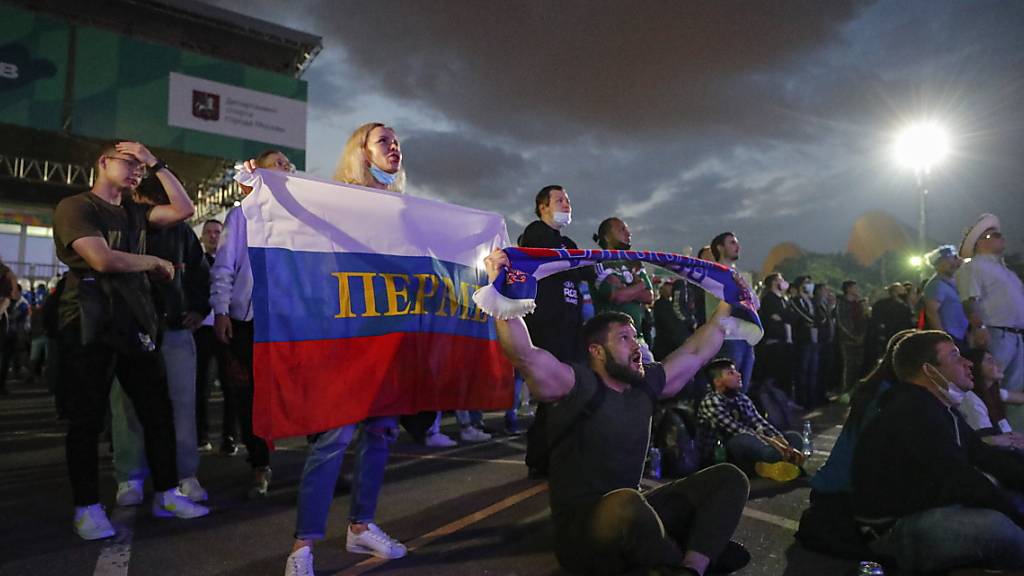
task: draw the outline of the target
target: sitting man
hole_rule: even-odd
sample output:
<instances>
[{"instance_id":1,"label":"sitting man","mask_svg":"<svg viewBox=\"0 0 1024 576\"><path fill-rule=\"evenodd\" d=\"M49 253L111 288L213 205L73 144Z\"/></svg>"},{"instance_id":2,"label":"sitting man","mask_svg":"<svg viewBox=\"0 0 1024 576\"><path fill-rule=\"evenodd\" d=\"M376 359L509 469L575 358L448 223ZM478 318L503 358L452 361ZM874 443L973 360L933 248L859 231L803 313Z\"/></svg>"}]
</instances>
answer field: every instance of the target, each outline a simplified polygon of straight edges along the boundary
<instances>
[{"instance_id":1,"label":"sitting man","mask_svg":"<svg viewBox=\"0 0 1024 576\"><path fill-rule=\"evenodd\" d=\"M792 480L799 475L799 467L804 461L804 455L795 447L801 445L802 437L797 431L780 432L758 413L749 397L742 392L742 377L730 358L721 357L712 361L705 370L713 388L700 403L698 410L702 454L707 455L711 452L716 441L725 445L729 460L749 475L755 473L760 476L780 481Z\"/></svg>"},{"instance_id":2,"label":"sitting man","mask_svg":"<svg viewBox=\"0 0 1024 576\"><path fill-rule=\"evenodd\" d=\"M717 465L642 495L638 490L649 442L654 397L673 397L719 348L731 320L728 305L721 305L712 319L661 363L643 364L633 318L621 312L600 313L586 323L583 332L587 364L563 364L548 352L533 345L523 319L495 320L498 338L507 357L524 376L532 396L548 404L547 436L550 446L550 498L555 531L555 553L561 565L572 571L589 575L653 569L662 574L704 574L713 558L715 571L736 570L750 560L747 552L729 539L737 527L750 486L741 471L730 465ZM497 250L485 259L491 283L508 263L507 255Z\"/></svg>"},{"instance_id":3,"label":"sitting man","mask_svg":"<svg viewBox=\"0 0 1024 576\"><path fill-rule=\"evenodd\" d=\"M972 388L971 363L961 356L951 337L942 331L926 331L909 335L896 346L892 365L899 381L881 398L881 412L863 431L853 456L853 511L874 552L897 561L903 572L935 572L964 567L1007 569L1024 569L1024 511L1019 494L1024 488L1024 455L986 445L956 410L966 390Z\"/></svg>"}]
</instances>

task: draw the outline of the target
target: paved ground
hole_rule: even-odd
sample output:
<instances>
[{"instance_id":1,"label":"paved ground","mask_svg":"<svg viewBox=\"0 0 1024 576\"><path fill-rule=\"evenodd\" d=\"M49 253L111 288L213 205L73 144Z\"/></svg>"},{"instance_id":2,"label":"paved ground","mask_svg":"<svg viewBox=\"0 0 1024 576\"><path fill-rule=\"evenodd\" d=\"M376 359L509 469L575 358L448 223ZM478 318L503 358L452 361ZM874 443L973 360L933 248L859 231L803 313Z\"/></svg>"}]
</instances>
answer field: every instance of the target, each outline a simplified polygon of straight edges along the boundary
<instances>
[{"instance_id":1,"label":"paved ground","mask_svg":"<svg viewBox=\"0 0 1024 576\"><path fill-rule=\"evenodd\" d=\"M259 502L245 500L249 471L243 457L203 456L199 478L211 493L211 516L190 521L153 519L147 503L137 509L114 509L114 486L106 444L101 445L103 500L121 530L116 541L82 542L71 530L71 499L63 458L63 424L55 420L51 399L42 388L10 382L11 395L0 398L0 562L1 575L158 575L167 574L256 576L282 574L294 527L296 488L305 452L305 440L285 441L271 457L276 479L269 497ZM316 566L318 575L466 575L545 576L562 574L549 550L552 537L545 483L526 479L523 438L499 437L485 444L435 450L411 444L404 436L394 448L379 506L378 522L411 548L408 558L386 563L345 552L343 542L348 495L335 497L328 529L332 537L316 546ZM753 492L736 538L747 545L753 556L752 564L736 574L747 576L845 575L854 571L856 564L808 552L794 542L793 533L809 492L805 482L797 481L783 486L762 479L753 484ZM826 452L835 440L842 409L834 407L809 415L816 428L816 447ZM492 414L487 421L500 429L500 415ZM823 454L811 458L810 470L821 464ZM444 428L454 433L454 423L447 419ZM219 414L219 403L210 412Z\"/></svg>"}]
</instances>

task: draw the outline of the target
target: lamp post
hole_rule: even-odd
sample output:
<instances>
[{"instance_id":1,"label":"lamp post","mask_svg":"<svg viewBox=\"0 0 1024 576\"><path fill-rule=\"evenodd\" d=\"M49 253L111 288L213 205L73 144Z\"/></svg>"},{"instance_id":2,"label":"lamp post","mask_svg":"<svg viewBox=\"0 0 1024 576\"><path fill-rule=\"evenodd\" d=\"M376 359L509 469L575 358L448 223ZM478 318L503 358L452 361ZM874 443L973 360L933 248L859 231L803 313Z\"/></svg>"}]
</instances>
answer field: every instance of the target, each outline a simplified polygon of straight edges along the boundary
<instances>
[{"instance_id":1,"label":"lamp post","mask_svg":"<svg viewBox=\"0 0 1024 576\"><path fill-rule=\"evenodd\" d=\"M919 195L918 248L922 253L927 250L927 213L928 177L932 168L942 162L948 154L950 146L948 134L942 126L932 121L924 121L907 126L897 134L894 144L894 153L897 161L914 172Z\"/></svg>"}]
</instances>

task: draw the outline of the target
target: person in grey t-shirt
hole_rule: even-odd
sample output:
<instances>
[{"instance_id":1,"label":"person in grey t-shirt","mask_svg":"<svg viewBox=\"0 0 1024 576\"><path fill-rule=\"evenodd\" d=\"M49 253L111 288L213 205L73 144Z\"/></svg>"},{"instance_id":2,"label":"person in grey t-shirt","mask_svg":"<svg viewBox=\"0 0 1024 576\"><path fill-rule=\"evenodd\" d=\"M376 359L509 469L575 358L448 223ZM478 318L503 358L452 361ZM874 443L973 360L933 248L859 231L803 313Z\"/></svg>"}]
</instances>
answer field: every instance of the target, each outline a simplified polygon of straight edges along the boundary
<instances>
[{"instance_id":1,"label":"person in grey t-shirt","mask_svg":"<svg viewBox=\"0 0 1024 576\"><path fill-rule=\"evenodd\" d=\"M746 476L732 464L720 464L642 495L638 490L650 437L650 427L655 398L674 397L719 349L727 331L736 325L727 304L721 304L710 320L661 363L643 364L636 329L630 316L616 311L598 314L584 325L585 364L563 364L550 353L533 345L523 319L494 320L498 338L506 355L525 378L532 396L549 405L547 432L551 443L550 498L555 530L555 553L561 565L572 572L587 574L617 574L634 570L657 569L660 574L704 574L710 567L719 572L735 570L749 562L749 554L738 544L731 541L750 490ZM492 283L501 268L509 266L506 254L498 249L484 260Z\"/></svg>"}]
</instances>

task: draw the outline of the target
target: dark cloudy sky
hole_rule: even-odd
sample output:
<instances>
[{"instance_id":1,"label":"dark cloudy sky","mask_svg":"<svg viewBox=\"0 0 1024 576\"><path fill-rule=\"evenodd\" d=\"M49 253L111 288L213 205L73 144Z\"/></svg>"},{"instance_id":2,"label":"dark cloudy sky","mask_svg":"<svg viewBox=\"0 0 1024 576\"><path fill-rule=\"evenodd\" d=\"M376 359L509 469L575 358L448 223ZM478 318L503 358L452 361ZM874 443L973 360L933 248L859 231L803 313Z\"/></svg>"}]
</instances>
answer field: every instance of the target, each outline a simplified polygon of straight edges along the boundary
<instances>
[{"instance_id":1,"label":"dark cloudy sky","mask_svg":"<svg viewBox=\"0 0 1024 576\"><path fill-rule=\"evenodd\" d=\"M310 84L308 171L329 178L346 137L357 124L373 120L394 125L402 139L410 193L502 212L513 239L532 218L532 196L546 183L566 185L574 206L574 221L565 232L585 248L600 219L616 214L630 223L636 248L676 251L705 243L718 231L735 230L744 245L743 266L756 269L772 245L788 240L814 251L842 251L854 220L866 210L881 209L916 227L917 199L912 177L891 160L890 141L896 129L912 119L929 117L943 121L955 138L953 156L932 174L928 236L943 241L958 243L962 228L986 210L999 214L1017 252L1024 242L1024 1L775 2L378 0L374 2L217 0L215 4L323 36L324 48L304 77Z\"/></svg>"}]
</instances>

